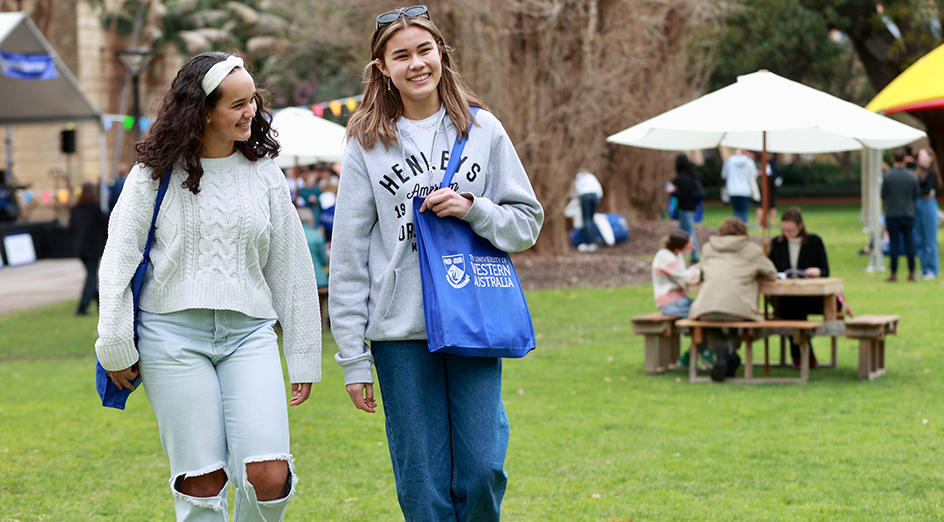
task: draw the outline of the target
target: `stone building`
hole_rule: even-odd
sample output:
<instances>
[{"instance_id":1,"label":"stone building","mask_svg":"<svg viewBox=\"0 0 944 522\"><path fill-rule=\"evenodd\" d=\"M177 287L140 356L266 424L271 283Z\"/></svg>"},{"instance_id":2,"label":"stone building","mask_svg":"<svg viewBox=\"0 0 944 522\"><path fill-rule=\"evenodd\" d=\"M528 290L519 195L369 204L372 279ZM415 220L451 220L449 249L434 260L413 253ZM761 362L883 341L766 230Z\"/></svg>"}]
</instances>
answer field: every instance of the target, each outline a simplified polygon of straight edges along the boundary
<instances>
[{"instance_id":1,"label":"stone building","mask_svg":"<svg viewBox=\"0 0 944 522\"><path fill-rule=\"evenodd\" d=\"M23 11L29 16L76 78L84 92L103 114L132 114L130 82L115 52L129 47L129 37L118 35L102 25L101 16L94 9L92 2L72 0L0 0L0 12ZM16 185L29 185L29 204L24 204L24 193L20 192L21 218L35 221L67 217L66 206L48 195L64 188L76 188L86 181L98 182L102 169L99 126L93 123L75 123L75 154L66 154L61 151L61 132L67 128L67 123L38 125L18 125L13 127L13 179ZM140 77L140 105L143 116L153 113L154 105L169 84L182 61L173 51L160 53ZM133 135L119 123L105 132L107 176L111 179L119 167L126 171L133 162ZM115 165L115 149L119 134L124 132L121 159ZM0 170L7 164L7 148L0 145ZM0 143L6 144L9 127L0 126ZM122 89L127 82L126 107L119 107ZM107 0L106 4L121 5L114 0Z\"/></svg>"}]
</instances>

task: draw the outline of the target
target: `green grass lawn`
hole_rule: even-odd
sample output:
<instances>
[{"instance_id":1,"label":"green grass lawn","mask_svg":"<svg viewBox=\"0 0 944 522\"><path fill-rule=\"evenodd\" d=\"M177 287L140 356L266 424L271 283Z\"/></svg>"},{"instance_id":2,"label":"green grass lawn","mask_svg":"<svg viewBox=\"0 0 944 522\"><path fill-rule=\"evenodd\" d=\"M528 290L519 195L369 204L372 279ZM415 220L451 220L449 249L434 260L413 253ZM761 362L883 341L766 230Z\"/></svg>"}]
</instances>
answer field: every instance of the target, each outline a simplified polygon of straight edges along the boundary
<instances>
[{"instance_id":1,"label":"green grass lawn","mask_svg":"<svg viewBox=\"0 0 944 522\"><path fill-rule=\"evenodd\" d=\"M502 510L506 521L937 520L944 518L944 379L944 356L938 330L942 281L885 283L883 274L864 274L865 259L854 256L866 241L855 206L804 207L808 228L825 238L833 275L846 278L846 296L855 314L890 313L902 315L899 335L888 339L887 375L873 382L857 382L857 344L841 339L838 369L813 370L808 385L689 384L681 371L647 377L643 372L643 339L632 335L629 316L654 311L650 287L533 291L528 296L540 347L525 359L505 361L504 396L512 432L506 468L511 478ZM134 393L125 412L98 407L93 381L95 318L73 318L74 301L0 317L0 521L173 520L173 506L167 483L169 470L144 392ZM334 343L325 335L324 378L305 405L291 410L293 449L301 482L286 521L401 521L381 417L354 411L344 390L341 370L333 363ZM709 208L705 223L714 226L730 213L728 207ZM828 359L828 340L813 340L821 359Z\"/></svg>"}]
</instances>

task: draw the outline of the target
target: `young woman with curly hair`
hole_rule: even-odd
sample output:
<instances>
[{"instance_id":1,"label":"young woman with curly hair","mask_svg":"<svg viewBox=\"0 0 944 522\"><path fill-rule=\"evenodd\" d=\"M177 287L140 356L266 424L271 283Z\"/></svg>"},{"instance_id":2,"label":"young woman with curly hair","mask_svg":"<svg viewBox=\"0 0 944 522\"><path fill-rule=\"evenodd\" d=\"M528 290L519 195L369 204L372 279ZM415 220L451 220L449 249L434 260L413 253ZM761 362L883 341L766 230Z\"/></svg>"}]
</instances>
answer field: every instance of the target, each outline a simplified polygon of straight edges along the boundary
<instances>
[{"instance_id":1,"label":"young woman with curly hair","mask_svg":"<svg viewBox=\"0 0 944 522\"><path fill-rule=\"evenodd\" d=\"M211 51L195 57L182 67L167 93L148 135L137 146L137 163L130 172L110 220L109 236L101 266L101 309L96 350L99 360L117 386L129 389L139 372L159 426L161 441L171 465L170 485L179 521L227 520L227 483L236 486L235 521L280 521L294 493L296 479L290 453L287 402L274 322L278 319L284 333L284 349L292 391L291 406L307 400L313 382L319 382L321 342L317 287L310 254L283 175L271 158L279 153L262 99L239 57ZM156 221L151 260L140 301L137 351L134 340L131 280L142 254L151 224L157 190L166 171L170 181Z\"/></svg>"}]
</instances>

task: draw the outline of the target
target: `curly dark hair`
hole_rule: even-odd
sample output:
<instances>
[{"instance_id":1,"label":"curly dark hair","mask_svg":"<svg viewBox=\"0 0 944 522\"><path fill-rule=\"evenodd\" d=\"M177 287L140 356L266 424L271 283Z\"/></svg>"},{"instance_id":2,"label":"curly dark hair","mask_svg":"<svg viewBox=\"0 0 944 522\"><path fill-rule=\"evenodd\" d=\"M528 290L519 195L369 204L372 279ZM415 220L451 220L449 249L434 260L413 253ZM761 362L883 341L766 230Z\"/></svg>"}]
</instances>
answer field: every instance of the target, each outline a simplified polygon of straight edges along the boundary
<instances>
[{"instance_id":1,"label":"curly dark hair","mask_svg":"<svg viewBox=\"0 0 944 522\"><path fill-rule=\"evenodd\" d=\"M203 138L207 123L204 111L214 108L222 95L222 90L219 86L208 95L203 92L202 80L212 66L227 59L230 55L222 52L206 52L194 57L181 68L163 99L159 110L148 132L135 148L137 153L136 161L153 169L152 178L158 180L167 167L178 166L188 173L188 177L181 185L197 195L200 191L199 186L203 171L200 159L205 152ZM235 142L235 148L251 161L255 161L265 156L276 157L281 150L271 126L271 115L258 91L252 96L258 109L251 123L251 134L248 140Z\"/></svg>"}]
</instances>

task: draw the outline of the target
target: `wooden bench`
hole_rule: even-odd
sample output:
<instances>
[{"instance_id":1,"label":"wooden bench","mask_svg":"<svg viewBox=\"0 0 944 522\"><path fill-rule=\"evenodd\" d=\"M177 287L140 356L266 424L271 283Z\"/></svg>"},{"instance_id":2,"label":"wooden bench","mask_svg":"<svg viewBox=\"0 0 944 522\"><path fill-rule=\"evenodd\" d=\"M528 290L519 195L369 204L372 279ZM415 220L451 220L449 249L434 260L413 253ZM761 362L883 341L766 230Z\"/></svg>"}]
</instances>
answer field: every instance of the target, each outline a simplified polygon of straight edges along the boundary
<instances>
[{"instance_id":1,"label":"wooden bench","mask_svg":"<svg viewBox=\"0 0 944 522\"><path fill-rule=\"evenodd\" d=\"M680 333L674 324L678 317L657 313L632 317L632 325L635 335L645 335L645 374L656 374L664 372L672 367L678 359L680 354Z\"/></svg>"},{"instance_id":2,"label":"wooden bench","mask_svg":"<svg viewBox=\"0 0 944 522\"><path fill-rule=\"evenodd\" d=\"M859 339L859 361L858 380L872 380L885 374L885 336L889 334L897 334L899 315L863 315L845 321L845 337Z\"/></svg>"},{"instance_id":3,"label":"wooden bench","mask_svg":"<svg viewBox=\"0 0 944 522\"><path fill-rule=\"evenodd\" d=\"M724 382L751 383L806 383L809 376L809 340L815 330L823 325L823 321L781 320L720 322L688 319L680 319L675 322L676 328L689 328L694 342L690 349L689 382L710 382L710 377L698 377L695 361L696 346L704 341L704 328L736 328L741 330L741 338L745 342L744 373L744 378L727 378ZM800 378L755 377L753 373L753 341L772 334L779 335L791 335L801 347Z\"/></svg>"}]
</instances>

